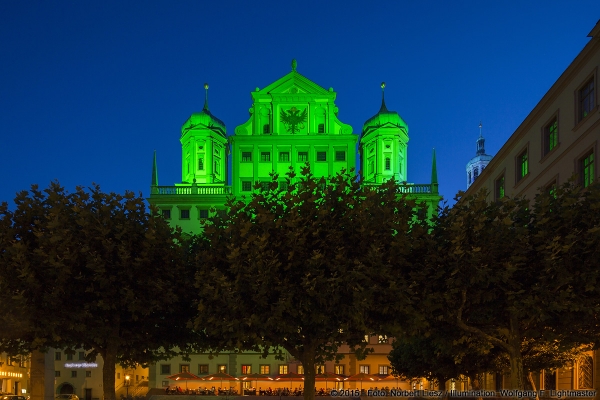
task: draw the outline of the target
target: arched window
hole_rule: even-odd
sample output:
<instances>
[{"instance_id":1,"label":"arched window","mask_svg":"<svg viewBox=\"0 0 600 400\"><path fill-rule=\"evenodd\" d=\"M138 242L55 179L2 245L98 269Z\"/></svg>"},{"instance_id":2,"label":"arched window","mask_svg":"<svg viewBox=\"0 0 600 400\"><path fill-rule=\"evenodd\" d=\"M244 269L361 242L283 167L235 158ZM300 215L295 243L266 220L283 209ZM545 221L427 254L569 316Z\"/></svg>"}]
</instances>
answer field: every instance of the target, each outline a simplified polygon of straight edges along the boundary
<instances>
[{"instance_id":1,"label":"arched window","mask_svg":"<svg viewBox=\"0 0 600 400\"><path fill-rule=\"evenodd\" d=\"M473 171L473 182L476 178L477 179L479 172L478 167L475 167Z\"/></svg>"},{"instance_id":2,"label":"arched window","mask_svg":"<svg viewBox=\"0 0 600 400\"><path fill-rule=\"evenodd\" d=\"M471 176L471 171L468 171L468 184L471 184L472 183Z\"/></svg>"}]
</instances>

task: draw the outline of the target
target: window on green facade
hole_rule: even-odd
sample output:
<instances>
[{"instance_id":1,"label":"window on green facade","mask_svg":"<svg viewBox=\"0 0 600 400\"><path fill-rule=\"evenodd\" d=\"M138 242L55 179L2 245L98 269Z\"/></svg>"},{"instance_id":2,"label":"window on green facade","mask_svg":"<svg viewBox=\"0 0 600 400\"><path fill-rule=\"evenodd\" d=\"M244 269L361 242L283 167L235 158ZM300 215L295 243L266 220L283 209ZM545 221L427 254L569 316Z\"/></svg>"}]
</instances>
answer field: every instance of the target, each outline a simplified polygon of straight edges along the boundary
<instances>
[{"instance_id":1,"label":"window on green facade","mask_svg":"<svg viewBox=\"0 0 600 400\"><path fill-rule=\"evenodd\" d=\"M271 161L270 152L261 152L261 162L269 162Z\"/></svg>"},{"instance_id":2,"label":"window on green facade","mask_svg":"<svg viewBox=\"0 0 600 400\"><path fill-rule=\"evenodd\" d=\"M282 162L289 162L290 160L290 153L288 152L280 152L279 155L279 161Z\"/></svg>"},{"instance_id":3,"label":"window on green facade","mask_svg":"<svg viewBox=\"0 0 600 400\"><path fill-rule=\"evenodd\" d=\"M544 141L543 146L544 152L543 154L544 156L554 149L558 143L558 125L557 120L555 117L552 122L545 127L544 132Z\"/></svg>"},{"instance_id":4,"label":"window on green facade","mask_svg":"<svg viewBox=\"0 0 600 400\"><path fill-rule=\"evenodd\" d=\"M270 128L269 124L265 124L264 126L263 124L263 134L269 134L270 132Z\"/></svg>"},{"instance_id":5,"label":"window on green facade","mask_svg":"<svg viewBox=\"0 0 600 400\"><path fill-rule=\"evenodd\" d=\"M200 157L198 160L198 170L204 170L204 161L203 157Z\"/></svg>"},{"instance_id":6,"label":"window on green facade","mask_svg":"<svg viewBox=\"0 0 600 400\"><path fill-rule=\"evenodd\" d=\"M250 152L242 152L242 162L251 162L252 160L252 153Z\"/></svg>"},{"instance_id":7,"label":"window on green facade","mask_svg":"<svg viewBox=\"0 0 600 400\"><path fill-rule=\"evenodd\" d=\"M199 212L199 216L201 219L205 219L208 218L208 210L206 209L200 209Z\"/></svg>"},{"instance_id":8,"label":"window on green facade","mask_svg":"<svg viewBox=\"0 0 600 400\"><path fill-rule=\"evenodd\" d=\"M169 209L163 209L161 213L162 213L162 216L166 219L170 219L171 217L171 210Z\"/></svg>"},{"instance_id":9,"label":"window on green facade","mask_svg":"<svg viewBox=\"0 0 600 400\"><path fill-rule=\"evenodd\" d=\"M386 157L385 160L385 170L390 170L391 168L391 159L388 157Z\"/></svg>"},{"instance_id":10,"label":"window on green facade","mask_svg":"<svg viewBox=\"0 0 600 400\"><path fill-rule=\"evenodd\" d=\"M244 180L246 181L242 181L242 191L247 192L253 191L252 190L252 182L248 180Z\"/></svg>"},{"instance_id":11,"label":"window on green facade","mask_svg":"<svg viewBox=\"0 0 600 400\"><path fill-rule=\"evenodd\" d=\"M516 160L516 168L517 172L516 181L518 182L526 176L529 172L528 154L528 150L526 149L520 154L519 155Z\"/></svg>"},{"instance_id":12,"label":"window on green facade","mask_svg":"<svg viewBox=\"0 0 600 400\"><path fill-rule=\"evenodd\" d=\"M180 211L180 219L189 219L190 217L190 210L188 209L183 209L181 210Z\"/></svg>"},{"instance_id":13,"label":"window on green facade","mask_svg":"<svg viewBox=\"0 0 600 400\"><path fill-rule=\"evenodd\" d=\"M320 151L316 153L316 160L319 161L327 161L327 157L326 155L327 153L323 151Z\"/></svg>"},{"instance_id":14,"label":"window on green facade","mask_svg":"<svg viewBox=\"0 0 600 400\"><path fill-rule=\"evenodd\" d=\"M335 156L335 160L338 161L346 161L346 152L344 151L336 151Z\"/></svg>"},{"instance_id":15,"label":"window on green facade","mask_svg":"<svg viewBox=\"0 0 600 400\"><path fill-rule=\"evenodd\" d=\"M502 176L495 181L495 199L498 200L504 197L505 197L505 179L503 174Z\"/></svg>"},{"instance_id":16,"label":"window on green facade","mask_svg":"<svg viewBox=\"0 0 600 400\"><path fill-rule=\"evenodd\" d=\"M321 124L318 124L318 133L324 133L325 131L325 126L322 122Z\"/></svg>"},{"instance_id":17,"label":"window on green facade","mask_svg":"<svg viewBox=\"0 0 600 400\"><path fill-rule=\"evenodd\" d=\"M301 162L307 162L308 160L308 152L298 152L298 161Z\"/></svg>"},{"instance_id":18,"label":"window on green facade","mask_svg":"<svg viewBox=\"0 0 600 400\"><path fill-rule=\"evenodd\" d=\"M285 191L287 191L289 186L287 181L281 181L280 183L279 181L279 186L280 190Z\"/></svg>"},{"instance_id":19,"label":"window on green facade","mask_svg":"<svg viewBox=\"0 0 600 400\"><path fill-rule=\"evenodd\" d=\"M582 186L587 187L593 182L595 177L594 170L594 155L593 151L591 151L580 160L580 168L581 172L580 177Z\"/></svg>"}]
</instances>

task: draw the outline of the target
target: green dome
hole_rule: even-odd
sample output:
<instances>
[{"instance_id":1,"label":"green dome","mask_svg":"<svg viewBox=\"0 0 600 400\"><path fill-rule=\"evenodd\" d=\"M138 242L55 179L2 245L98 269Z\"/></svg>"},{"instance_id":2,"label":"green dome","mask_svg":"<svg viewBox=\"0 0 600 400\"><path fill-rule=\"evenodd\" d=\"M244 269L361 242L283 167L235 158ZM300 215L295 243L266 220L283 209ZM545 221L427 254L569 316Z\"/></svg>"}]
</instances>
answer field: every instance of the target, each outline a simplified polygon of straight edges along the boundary
<instances>
[{"instance_id":1,"label":"green dome","mask_svg":"<svg viewBox=\"0 0 600 400\"><path fill-rule=\"evenodd\" d=\"M374 116L367 120L364 124L362 130L362 135L363 137L375 130L382 127L396 127L402 130L406 134L408 134L408 127L405 121L401 118L397 112L393 111L389 111L386 106L383 97L382 99L382 104L380 109L378 113Z\"/></svg>"},{"instance_id":2,"label":"green dome","mask_svg":"<svg viewBox=\"0 0 600 400\"><path fill-rule=\"evenodd\" d=\"M226 136L226 128L224 123L219 119L211 114L209 110L205 107L201 112L193 113L183 125L182 128L182 135L191 129L198 127L201 128L209 129L223 136Z\"/></svg>"}]
</instances>

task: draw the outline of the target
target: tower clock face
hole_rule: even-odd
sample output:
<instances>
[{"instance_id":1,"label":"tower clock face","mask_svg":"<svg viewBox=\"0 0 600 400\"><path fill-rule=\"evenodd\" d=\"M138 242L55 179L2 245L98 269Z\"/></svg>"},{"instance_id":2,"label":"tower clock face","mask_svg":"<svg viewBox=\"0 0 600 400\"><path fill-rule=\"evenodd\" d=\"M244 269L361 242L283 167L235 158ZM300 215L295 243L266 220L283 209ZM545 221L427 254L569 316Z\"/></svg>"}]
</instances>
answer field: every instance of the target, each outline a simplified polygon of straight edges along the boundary
<instances>
[{"instance_id":1,"label":"tower clock face","mask_svg":"<svg viewBox=\"0 0 600 400\"><path fill-rule=\"evenodd\" d=\"M306 122L307 118L307 107L303 110L297 109L296 107L292 107L287 110L281 110L280 116L280 120L284 125L288 133L292 134L296 134L305 127L304 123Z\"/></svg>"}]
</instances>

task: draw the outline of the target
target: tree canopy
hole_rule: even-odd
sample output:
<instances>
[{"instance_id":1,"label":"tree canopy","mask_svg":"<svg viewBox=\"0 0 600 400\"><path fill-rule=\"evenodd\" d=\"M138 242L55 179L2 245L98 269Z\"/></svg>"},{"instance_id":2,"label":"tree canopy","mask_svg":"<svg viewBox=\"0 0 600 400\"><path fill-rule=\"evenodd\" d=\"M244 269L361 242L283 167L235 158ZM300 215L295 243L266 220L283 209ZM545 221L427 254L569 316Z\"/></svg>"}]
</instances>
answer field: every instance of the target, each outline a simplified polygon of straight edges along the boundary
<instances>
[{"instance_id":1,"label":"tree canopy","mask_svg":"<svg viewBox=\"0 0 600 400\"><path fill-rule=\"evenodd\" d=\"M398 196L397 186L391 182L378 188L364 186L350 174L341 173L329 179L313 177L306 167L298 178L292 173L288 174L286 189L279 190L275 176L268 189L256 191L250 199L230 200L228 215L221 219L213 219L204 232L206 243L200 257L196 282L200 291L199 315L194 326L217 340L214 347L270 350L281 346L304 365L305 389L314 388L315 362L334 359L339 345L346 344L364 349L364 335L380 330L393 319L410 316L410 292L402 275L412 267L409 232L426 234L427 226L416 221L415 204ZM315 398L312 390L305 390L305 399Z\"/></svg>"},{"instance_id":2,"label":"tree canopy","mask_svg":"<svg viewBox=\"0 0 600 400\"><path fill-rule=\"evenodd\" d=\"M128 192L123 195L103 193L97 185L87 190L80 187L70 194L56 182L41 191L37 186L16 195L14 211L5 203L0 206L0 318L10 320L0 324L0 351L11 353L26 353L36 349L59 348L88 350L87 359L93 359L98 354L103 357L104 397L108 400L115 399L115 366L117 362L124 364L145 363L189 350L190 345L202 339L185 326L194 312L193 290L189 284L194 272L190 263L186 263L182 245L185 241L179 232L173 231L162 217L152 215L146 208L144 199ZM18 324L11 317L17 309L19 313Z\"/></svg>"}]
</instances>

